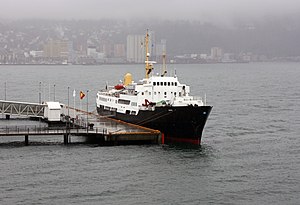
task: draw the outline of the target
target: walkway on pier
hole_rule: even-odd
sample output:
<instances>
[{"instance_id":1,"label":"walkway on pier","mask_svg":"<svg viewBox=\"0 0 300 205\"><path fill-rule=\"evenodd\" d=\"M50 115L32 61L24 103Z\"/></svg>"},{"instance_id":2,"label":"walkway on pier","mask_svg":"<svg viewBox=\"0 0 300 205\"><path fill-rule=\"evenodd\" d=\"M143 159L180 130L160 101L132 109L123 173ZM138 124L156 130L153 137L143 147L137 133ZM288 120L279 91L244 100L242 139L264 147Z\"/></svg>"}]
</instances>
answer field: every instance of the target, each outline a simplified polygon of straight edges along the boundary
<instances>
[{"instance_id":1,"label":"walkway on pier","mask_svg":"<svg viewBox=\"0 0 300 205\"><path fill-rule=\"evenodd\" d=\"M5 115L8 120L10 118L6 116L12 115L43 118L48 121L50 127L41 127L37 126L31 127L14 126L8 127L0 127L0 136L25 136L25 144L28 144L28 136L59 135L64 135L64 143L67 144L69 140L69 136L73 135L84 136L90 139L95 139L106 144L115 144L124 143L129 144L132 142L159 142L160 133L159 131L113 119L106 116L101 116L94 112L89 112L73 108L57 102L47 102L44 104L9 101L0 100L0 114ZM59 125L59 127L53 127L53 123Z\"/></svg>"},{"instance_id":2,"label":"walkway on pier","mask_svg":"<svg viewBox=\"0 0 300 205\"><path fill-rule=\"evenodd\" d=\"M58 127L38 126L40 125L28 126L22 126L18 125L14 126L5 126L0 127L0 137L3 136L25 136L25 145L29 145L29 136L49 136L62 135L63 137L64 144L68 144L71 136L83 136L92 142L104 145L132 144L151 143L160 143L160 138L161 136L159 131L128 123L122 121L109 118L110 117L100 116L98 114L83 112L85 111L76 110L76 114L80 116L80 120L78 120L81 125L79 126L71 123L71 121L65 122ZM85 126L88 124L93 124L93 128ZM88 120L88 123L85 121Z\"/></svg>"},{"instance_id":3,"label":"walkway on pier","mask_svg":"<svg viewBox=\"0 0 300 205\"><path fill-rule=\"evenodd\" d=\"M43 118L44 116L44 109L46 105L45 104L33 103L26 102L6 101L0 100L0 114L9 115L14 115L32 117L38 117Z\"/></svg>"}]
</instances>

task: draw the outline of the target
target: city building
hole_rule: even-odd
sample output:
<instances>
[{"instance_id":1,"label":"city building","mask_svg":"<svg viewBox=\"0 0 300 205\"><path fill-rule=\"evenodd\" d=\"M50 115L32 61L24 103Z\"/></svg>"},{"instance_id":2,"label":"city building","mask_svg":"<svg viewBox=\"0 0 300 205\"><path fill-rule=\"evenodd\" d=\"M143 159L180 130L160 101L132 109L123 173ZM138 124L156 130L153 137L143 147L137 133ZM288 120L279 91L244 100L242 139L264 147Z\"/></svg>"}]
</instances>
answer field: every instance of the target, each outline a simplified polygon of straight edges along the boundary
<instances>
[{"instance_id":1,"label":"city building","mask_svg":"<svg viewBox=\"0 0 300 205\"><path fill-rule=\"evenodd\" d=\"M44 51L37 51L33 50L29 52L29 55L35 58L40 58L44 56Z\"/></svg>"},{"instance_id":2,"label":"city building","mask_svg":"<svg viewBox=\"0 0 300 205\"><path fill-rule=\"evenodd\" d=\"M125 49L125 45L123 44L114 44L114 57L119 58L124 58L126 56Z\"/></svg>"},{"instance_id":3,"label":"city building","mask_svg":"<svg viewBox=\"0 0 300 205\"><path fill-rule=\"evenodd\" d=\"M70 46L70 42L66 40L49 40L44 46L44 57L57 59L68 60L69 60L69 54L71 53L70 48L73 46Z\"/></svg>"},{"instance_id":4,"label":"city building","mask_svg":"<svg viewBox=\"0 0 300 205\"><path fill-rule=\"evenodd\" d=\"M223 56L223 52L222 48L216 47L212 47L211 50L211 59L215 61L219 61L221 60Z\"/></svg>"},{"instance_id":5,"label":"city building","mask_svg":"<svg viewBox=\"0 0 300 205\"><path fill-rule=\"evenodd\" d=\"M88 46L87 50L86 54L87 52L87 56L92 57L96 59L98 55L98 53L95 46Z\"/></svg>"},{"instance_id":6,"label":"city building","mask_svg":"<svg viewBox=\"0 0 300 205\"><path fill-rule=\"evenodd\" d=\"M158 62L161 62L162 58L162 55L167 55L166 46L166 39L162 39L161 42L156 44L155 49L155 53L156 55L154 59Z\"/></svg>"},{"instance_id":7,"label":"city building","mask_svg":"<svg viewBox=\"0 0 300 205\"><path fill-rule=\"evenodd\" d=\"M127 38L127 62L132 63L144 63L145 59L145 53L144 40L145 36L143 35L128 35ZM155 47L156 49L155 42L155 36L153 31L150 31L149 34L149 43L148 41L149 48L149 52L150 56L156 56Z\"/></svg>"},{"instance_id":8,"label":"city building","mask_svg":"<svg viewBox=\"0 0 300 205\"><path fill-rule=\"evenodd\" d=\"M144 35L128 35L127 38L127 61L130 63L143 63L145 60L145 56L144 39Z\"/></svg>"},{"instance_id":9,"label":"city building","mask_svg":"<svg viewBox=\"0 0 300 205\"><path fill-rule=\"evenodd\" d=\"M0 48L0 64L4 64L11 63L15 60L14 59L13 53L9 52L5 49Z\"/></svg>"}]
</instances>

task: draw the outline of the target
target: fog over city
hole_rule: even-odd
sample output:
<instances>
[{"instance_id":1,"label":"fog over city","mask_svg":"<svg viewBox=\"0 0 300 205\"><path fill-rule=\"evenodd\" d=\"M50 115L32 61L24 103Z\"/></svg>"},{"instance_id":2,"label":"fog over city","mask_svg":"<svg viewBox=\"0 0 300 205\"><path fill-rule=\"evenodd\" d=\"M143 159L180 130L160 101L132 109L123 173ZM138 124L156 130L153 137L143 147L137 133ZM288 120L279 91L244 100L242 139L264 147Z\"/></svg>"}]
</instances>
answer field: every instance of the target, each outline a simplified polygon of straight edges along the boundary
<instances>
[{"instance_id":1,"label":"fog over city","mask_svg":"<svg viewBox=\"0 0 300 205\"><path fill-rule=\"evenodd\" d=\"M110 18L119 19L117 18L128 19L136 18L147 19L156 18L174 20L185 19L198 20L219 23L230 23L236 19L260 19L266 17L270 17L277 16L281 17L298 14L300 13L300 1L292 0L203 0L153 0L149 1L133 0L84 0L79 1L69 0L0 0L1 6L0 19L17 19L32 18L55 19L95 19Z\"/></svg>"},{"instance_id":2,"label":"fog over city","mask_svg":"<svg viewBox=\"0 0 300 205\"><path fill-rule=\"evenodd\" d=\"M55 62L70 61L70 55L72 63L98 63L109 62L128 63L127 48L127 37L131 35L144 35L147 28L155 33L153 48L157 53L161 53L160 47L166 46L167 53L174 62L180 62L197 63L231 61L229 62L272 61L300 61L300 48L299 44L300 28L300 1L296 0L162 0L143 1L139 0L84 0L79 1L69 0L0 0L0 63L50 63L54 58ZM57 54L47 53L47 48L52 47L56 42L65 44L65 50L59 53L68 53L68 57ZM88 47L95 47L94 53L96 57L89 54ZM219 53L217 57L212 57L215 53Z\"/></svg>"}]
</instances>

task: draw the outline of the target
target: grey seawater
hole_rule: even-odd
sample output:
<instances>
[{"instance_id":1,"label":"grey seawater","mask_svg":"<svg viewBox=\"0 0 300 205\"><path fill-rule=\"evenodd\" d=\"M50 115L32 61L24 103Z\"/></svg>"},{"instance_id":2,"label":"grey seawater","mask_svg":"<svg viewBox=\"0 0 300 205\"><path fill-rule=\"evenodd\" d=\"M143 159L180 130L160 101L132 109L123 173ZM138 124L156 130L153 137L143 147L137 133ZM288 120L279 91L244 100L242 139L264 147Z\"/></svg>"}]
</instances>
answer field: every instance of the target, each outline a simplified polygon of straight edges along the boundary
<instances>
[{"instance_id":1,"label":"grey seawater","mask_svg":"<svg viewBox=\"0 0 300 205\"><path fill-rule=\"evenodd\" d=\"M24 147L20 138L0 137L0 204L300 204L300 198L300 79L300 63L253 63L247 64L178 65L169 65L169 74L176 72L181 82L189 83L193 95L206 96L208 103L214 106L204 131L201 148L164 145L100 147L95 145L78 144L66 146L62 146L62 137L43 137L31 139L38 142L32 146ZM78 90L89 91L89 111L95 110L95 97L97 90L105 87L106 83L117 84L126 72L131 71L135 80L142 78L144 74L143 65L61 66L8 66L0 65L0 84L6 82L7 100L35 102L39 100L39 82L41 82L42 101L54 98L54 83L56 100L67 104L69 87L69 103L73 105L72 91L76 90L75 106L79 108ZM8 121L1 119L0 125L30 125L40 123L24 120L12 120ZM0 85L0 98L3 99L4 85ZM86 107L86 99L82 101L82 106ZM158 66L156 72L160 72Z\"/></svg>"}]
</instances>

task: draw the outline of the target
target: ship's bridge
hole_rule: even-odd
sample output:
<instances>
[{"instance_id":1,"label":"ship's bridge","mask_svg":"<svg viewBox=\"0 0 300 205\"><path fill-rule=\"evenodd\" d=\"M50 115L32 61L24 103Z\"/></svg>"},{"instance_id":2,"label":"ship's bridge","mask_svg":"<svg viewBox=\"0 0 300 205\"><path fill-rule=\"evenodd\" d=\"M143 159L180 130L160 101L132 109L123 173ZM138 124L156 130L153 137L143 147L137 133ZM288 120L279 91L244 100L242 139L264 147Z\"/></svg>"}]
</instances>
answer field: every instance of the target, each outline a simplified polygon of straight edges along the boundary
<instances>
[{"instance_id":1,"label":"ship's bridge","mask_svg":"<svg viewBox=\"0 0 300 205\"><path fill-rule=\"evenodd\" d=\"M189 96L190 90L189 86L188 86L184 84L180 84L177 77L171 77L153 76L148 79L144 79L142 84L137 84L136 89L136 90L139 94L139 102L137 103L142 104L146 100L153 102L168 101L172 102L176 98L180 97Z\"/></svg>"}]
</instances>

